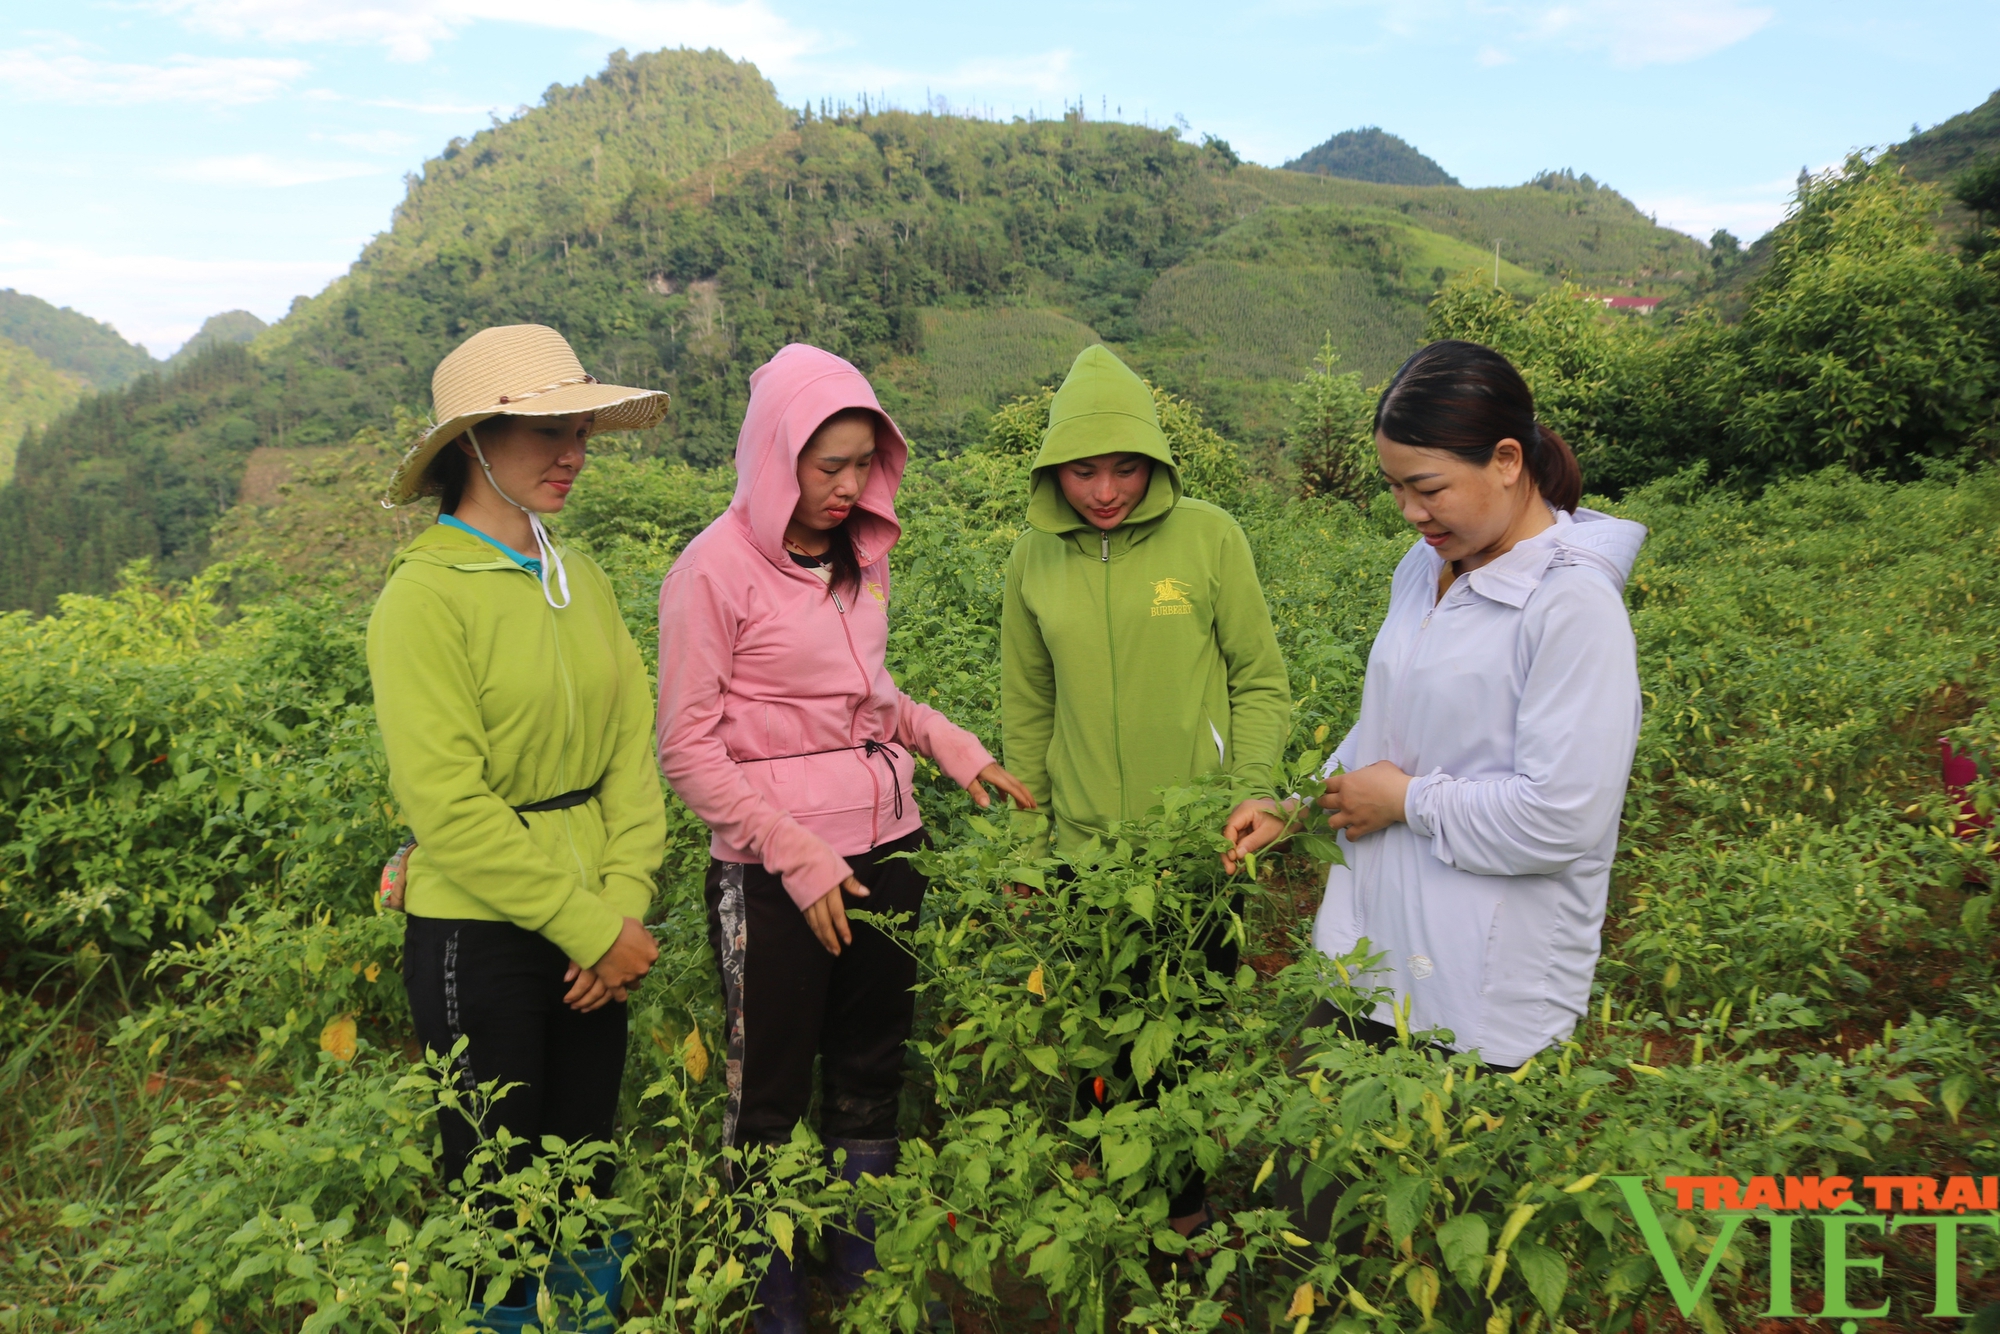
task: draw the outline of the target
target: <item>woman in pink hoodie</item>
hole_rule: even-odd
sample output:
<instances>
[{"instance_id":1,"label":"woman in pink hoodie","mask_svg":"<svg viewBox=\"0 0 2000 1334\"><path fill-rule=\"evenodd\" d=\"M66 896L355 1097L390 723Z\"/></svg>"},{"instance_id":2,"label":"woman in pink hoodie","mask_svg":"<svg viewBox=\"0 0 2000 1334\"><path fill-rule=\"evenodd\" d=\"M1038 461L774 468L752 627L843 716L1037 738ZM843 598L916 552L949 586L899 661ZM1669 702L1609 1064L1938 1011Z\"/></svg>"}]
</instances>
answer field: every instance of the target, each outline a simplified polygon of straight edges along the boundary
<instances>
[{"instance_id":1,"label":"woman in pink hoodie","mask_svg":"<svg viewBox=\"0 0 2000 1334\"><path fill-rule=\"evenodd\" d=\"M725 1132L731 1146L783 1143L809 1107L814 1056L822 1059L822 1131L829 1151L845 1150L844 1175L893 1170L904 1053L914 1014L915 959L869 925L847 921L848 906L915 918L927 883L899 854L921 846L925 836L913 789L914 751L928 756L985 807L989 782L1025 808L1034 801L974 736L899 691L885 667L891 550L901 531L893 506L908 447L860 371L832 353L794 343L756 371L736 453L737 487L729 509L688 544L662 584L658 753L664 775L713 834L706 892L710 937L725 987L728 1097ZM788 1260L775 1252L759 1295L759 1330L804 1330L803 1292ZM835 1282L850 1291L874 1262L871 1224L834 1238Z\"/></svg>"}]
</instances>

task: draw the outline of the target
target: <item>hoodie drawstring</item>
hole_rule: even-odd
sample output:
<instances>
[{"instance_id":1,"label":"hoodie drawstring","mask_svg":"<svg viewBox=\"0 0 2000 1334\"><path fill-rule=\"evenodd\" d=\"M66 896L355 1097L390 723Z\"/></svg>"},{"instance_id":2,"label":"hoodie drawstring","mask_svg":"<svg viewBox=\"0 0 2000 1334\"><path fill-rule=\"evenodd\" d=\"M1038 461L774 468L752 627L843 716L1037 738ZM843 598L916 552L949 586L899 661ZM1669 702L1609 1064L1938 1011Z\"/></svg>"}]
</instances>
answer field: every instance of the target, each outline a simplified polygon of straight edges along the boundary
<instances>
[{"instance_id":1,"label":"hoodie drawstring","mask_svg":"<svg viewBox=\"0 0 2000 1334\"><path fill-rule=\"evenodd\" d=\"M889 745L870 740L863 743L863 749L866 756L871 758L879 754L888 766L890 774L893 793L893 817L900 820L904 814L903 794L900 782L895 769L894 752Z\"/></svg>"},{"instance_id":2,"label":"hoodie drawstring","mask_svg":"<svg viewBox=\"0 0 2000 1334\"><path fill-rule=\"evenodd\" d=\"M469 425L465 433L473 445L476 457L489 483L501 498L523 512L528 518L537 546L537 553L541 566L540 581L545 600L552 608L562 609L570 605L571 595L564 565L537 514L521 505L499 487L472 429ZM559 604L550 593L548 572L553 564L563 599Z\"/></svg>"}]
</instances>

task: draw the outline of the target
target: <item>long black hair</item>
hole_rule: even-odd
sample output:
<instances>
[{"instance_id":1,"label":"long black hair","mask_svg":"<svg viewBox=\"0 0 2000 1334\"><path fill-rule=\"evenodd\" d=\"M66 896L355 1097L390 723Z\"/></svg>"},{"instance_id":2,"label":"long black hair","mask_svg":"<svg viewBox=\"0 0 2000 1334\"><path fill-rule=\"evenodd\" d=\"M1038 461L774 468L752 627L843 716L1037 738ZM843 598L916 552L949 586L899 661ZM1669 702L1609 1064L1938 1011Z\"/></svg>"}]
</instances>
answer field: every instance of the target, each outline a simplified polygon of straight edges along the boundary
<instances>
[{"instance_id":1,"label":"long black hair","mask_svg":"<svg viewBox=\"0 0 2000 1334\"><path fill-rule=\"evenodd\" d=\"M438 451L426 466L417 488L419 495L435 495L438 499L440 516L454 514L463 499L468 480L470 459L458 446L457 437Z\"/></svg>"},{"instance_id":2,"label":"long black hair","mask_svg":"<svg viewBox=\"0 0 2000 1334\"><path fill-rule=\"evenodd\" d=\"M1489 347L1462 340L1440 340L1424 347L1409 357L1390 381L1378 403L1374 419L1375 434L1401 445L1446 451L1477 467L1486 466L1502 438L1520 441L1526 470L1547 503L1559 510L1574 511L1582 495L1581 469L1571 448L1557 433L1536 421L1532 393L1519 371L1503 356Z\"/></svg>"}]
</instances>

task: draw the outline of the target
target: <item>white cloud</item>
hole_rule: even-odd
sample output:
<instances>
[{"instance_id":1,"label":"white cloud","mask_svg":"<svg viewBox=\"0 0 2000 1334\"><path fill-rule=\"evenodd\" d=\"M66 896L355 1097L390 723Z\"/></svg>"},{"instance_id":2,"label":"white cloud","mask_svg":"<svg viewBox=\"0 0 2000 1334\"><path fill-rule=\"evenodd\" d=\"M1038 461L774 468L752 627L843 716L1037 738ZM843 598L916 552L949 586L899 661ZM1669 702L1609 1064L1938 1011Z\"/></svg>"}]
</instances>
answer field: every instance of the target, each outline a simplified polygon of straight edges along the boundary
<instances>
[{"instance_id":1,"label":"white cloud","mask_svg":"<svg viewBox=\"0 0 2000 1334\"><path fill-rule=\"evenodd\" d=\"M358 104L371 107L431 115L463 116L492 113L498 110L498 104L479 106L435 103L417 103L396 99L361 99Z\"/></svg>"},{"instance_id":2,"label":"white cloud","mask_svg":"<svg viewBox=\"0 0 2000 1334\"><path fill-rule=\"evenodd\" d=\"M1069 74L1075 55L1068 49L1057 49L1024 57L993 57L972 59L937 77L941 86L986 91L1023 91L1047 98L1077 93Z\"/></svg>"},{"instance_id":3,"label":"white cloud","mask_svg":"<svg viewBox=\"0 0 2000 1334\"><path fill-rule=\"evenodd\" d=\"M1743 186L1702 193L1633 193L1629 196L1640 210L1656 215L1659 224L1707 241L1717 229L1727 229L1746 245L1779 223L1789 210L1796 183L1795 177L1781 176Z\"/></svg>"},{"instance_id":4,"label":"white cloud","mask_svg":"<svg viewBox=\"0 0 2000 1334\"><path fill-rule=\"evenodd\" d=\"M797 28L761 0L565 0L409 0L388 4L378 0L150 0L152 9L179 17L192 27L233 39L253 38L280 43L340 42L379 45L396 61L428 60L435 46L476 21L493 21L592 33L642 50L665 46L719 47L740 58L753 59L768 72L786 68L819 45L815 35Z\"/></svg>"},{"instance_id":5,"label":"white cloud","mask_svg":"<svg viewBox=\"0 0 2000 1334\"><path fill-rule=\"evenodd\" d=\"M1515 57L1506 51L1492 46L1486 46L1479 51L1475 61L1482 67L1491 68L1514 63Z\"/></svg>"},{"instance_id":6,"label":"white cloud","mask_svg":"<svg viewBox=\"0 0 2000 1334\"><path fill-rule=\"evenodd\" d=\"M397 130L376 130L378 131L337 133L315 133L312 137L317 140L334 143L362 151L376 153L401 153L413 147L417 141L413 135Z\"/></svg>"},{"instance_id":7,"label":"white cloud","mask_svg":"<svg viewBox=\"0 0 2000 1334\"><path fill-rule=\"evenodd\" d=\"M178 54L159 64L114 63L95 59L75 50L45 46L0 52L0 82L17 100L109 105L172 102L237 105L266 101L281 94L310 67L297 59L202 57Z\"/></svg>"},{"instance_id":8,"label":"white cloud","mask_svg":"<svg viewBox=\"0 0 2000 1334\"><path fill-rule=\"evenodd\" d=\"M106 253L82 248L0 240L0 287L12 287L108 321L124 335L162 357L169 355L210 315L229 309L248 309L270 322L283 316L295 294L316 292L348 268L348 258L317 260L208 260L166 255Z\"/></svg>"},{"instance_id":9,"label":"white cloud","mask_svg":"<svg viewBox=\"0 0 2000 1334\"><path fill-rule=\"evenodd\" d=\"M1741 42L1767 26L1775 16L1773 8L1743 4L1740 0L1572 0L1568 3L1494 6L1491 11L1523 21L1530 36L1557 40L1574 47L1605 52L1616 67L1635 68L1656 64L1674 64L1702 58Z\"/></svg>"},{"instance_id":10,"label":"white cloud","mask_svg":"<svg viewBox=\"0 0 2000 1334\"><path fill-rule=\"evenodd\" d=\"M282 188L380 174L385 170L381 165L370 163L314 160L258 153L208 157L162 167L157 173L161 178L217 185L256 188Z\"/></svg>"}]
</instances>

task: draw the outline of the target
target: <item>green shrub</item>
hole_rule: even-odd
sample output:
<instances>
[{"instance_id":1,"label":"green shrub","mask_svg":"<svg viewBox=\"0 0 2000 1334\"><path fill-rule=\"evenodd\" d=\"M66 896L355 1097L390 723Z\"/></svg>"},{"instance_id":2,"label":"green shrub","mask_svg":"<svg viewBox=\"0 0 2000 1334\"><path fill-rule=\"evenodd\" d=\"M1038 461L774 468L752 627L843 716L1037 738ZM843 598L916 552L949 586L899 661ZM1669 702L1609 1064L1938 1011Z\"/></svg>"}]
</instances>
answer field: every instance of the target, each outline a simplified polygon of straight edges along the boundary
<instances>
[{"instance_id":1,"label":"green shrub","mask_svg":"<svg viewBox=\"0 0 2000 1334\"><path fill-rule=\"evenodd\" d=\"M719 1013L698 890L707 836L676 802L653 921L663 957L635 1003L617 1216L640 1238L632 1279L654 1328L723 1328L739 1318L769 1245L813 1249L864 1204L881 1217L885 1269L839 1317L855 1329L914 1328L929 1289L1000 1315L1028 1294L1077 1328L1138 1318L1158 1329L1292 1328L1299 1289L1342 1331L1380 1326L1482 1331L1498 1315L1614 1334L1669 1310L1644 1247L1594 1173L1931 1171L1950 1153L1992 1173L1999 1016L1988 837L1954 838L1934 767L1940 733L1992 762L1991 564L2000 551L2000 481L1987 469L1903 484L1824 471L1746 498L1688 471L1633 491L1616 507L1653 530L1628 587L1646 704L1591 1018L1517 1082L1412 1044L1382 1054L1336 1041L1293 1077L1285 1049L1314 1002L1365 996L1364 960L1320 961L1297 938L1319 882L1303 848L1233 886L1216 869L1220 791L1178 794L1058 882L1006 819L975 818L948 779L922 770L936 888L908 935L925 979L898 1172L851 1188L831 1181L809 1133L755 1163L746 1210L733 1207L720 1135ZM372 732L357 609L334 598L228 610L221 577L160 589L137 570L114 598L73 598L56 617L0 619L0 904L14 1038L0 1082L21 1113L0 1137L18 1244L7 1273L29 1322L120 1327L451 1326L463 1304L508 1261L500 1239L429 1172L433 1093L390 1053L408 1036L397 980L397 921L368 906L381 858L402 838ZM1026 462L1046 420L1045 394L1001 409L988 447L911 464L892 584L890 663L904 689L997 743L997 627L1005 556L1024 525ZM1285 758L1298 786L1355 717L1368 647L1411 535L1392 508L1243 488L1236 508L1255 553L1297 702ZM653 651L658 580L686 538L726 503L732 481L641 459L599 458L579 487L565 528L610 570L634 634ZM1212 1168L1230 1239L1193 1269L1163 1232L1165 1189L1190 1162ZM1235 885L1259 972L1209 976L1186 950L1200 921L1226 916ZM1352 1225L1331 1248L1294 1245L1272 1185L1293 1177L1319 1188ZM1742 1322L1763 1303L1754 1246L1727 1249L1704 1321ZM1141 1038L1150 1094L1096 1113L1075 1103L1080 1080L1118 1077L1114 1052ZM1164 399L1175 446L1231 486L1228 446ZM538 1202L601 1148L563 1145L509 1187ZM529 1210L543 1240L611 1219L602 1202ZM1991 1273L2000 1255L1968 1239L1967 1274ZM1691 1225L1672 1234L1689 1267L1704 1255ZM163 1132L148 1165L118 1146ZM1044 892L1018 898L1006 887L1039 872Z\"/></svg>"}]
</instances>

